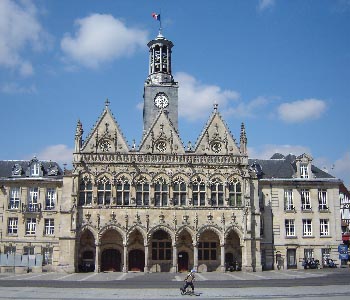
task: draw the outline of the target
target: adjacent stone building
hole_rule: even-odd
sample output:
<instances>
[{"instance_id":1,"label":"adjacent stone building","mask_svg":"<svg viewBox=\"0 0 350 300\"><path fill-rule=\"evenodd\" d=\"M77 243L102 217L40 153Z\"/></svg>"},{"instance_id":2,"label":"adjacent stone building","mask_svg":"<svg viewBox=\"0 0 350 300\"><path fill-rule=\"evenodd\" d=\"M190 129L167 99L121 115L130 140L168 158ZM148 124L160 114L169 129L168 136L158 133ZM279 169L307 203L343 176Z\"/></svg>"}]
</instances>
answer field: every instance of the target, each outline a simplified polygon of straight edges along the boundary
<instances>
[{"instance_id":1,"label":"adjacent stone building","mask_svg":"<svg viewBox=\"0 0 350 300\"><path fill-rule=\"evenodd\" d=\"M1 272L10 271L16 267L18 272L25 271L29 268L33 271L41 271L42 267L48 270L52 269L52 266L58 265L59 255L59 228L60 214L59 203L62 193L63 172L57 163L49 161L40 161L35 157L29 161L0 161L0 214L1 218L0 229L1 238L0 249L0 264Z\"/></svg>"}]
</instances>

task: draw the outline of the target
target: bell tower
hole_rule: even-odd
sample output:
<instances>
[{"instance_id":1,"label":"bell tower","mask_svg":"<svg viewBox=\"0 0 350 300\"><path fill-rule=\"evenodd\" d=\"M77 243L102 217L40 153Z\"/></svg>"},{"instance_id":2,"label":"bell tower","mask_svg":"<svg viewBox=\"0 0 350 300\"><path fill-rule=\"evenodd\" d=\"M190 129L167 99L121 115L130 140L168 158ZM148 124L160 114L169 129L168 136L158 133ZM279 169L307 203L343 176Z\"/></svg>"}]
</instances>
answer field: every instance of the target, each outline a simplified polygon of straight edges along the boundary
<instances>
[{"instance_id":1,"label":"bell tower","mask_svg":"<svg viewBox=\"0 0 350 300\"><path fill-rule=\"evenodd\" d=\"M154 121L160 110L165 110L175 129L178 131L178 83L174 81L172 74L171 57L173 43L167 39L159 32L158 36L147 44L149 48L149 74L145 82L144 89L143 130L144 135L148 131Z\"/></svg>"}]
</instances>

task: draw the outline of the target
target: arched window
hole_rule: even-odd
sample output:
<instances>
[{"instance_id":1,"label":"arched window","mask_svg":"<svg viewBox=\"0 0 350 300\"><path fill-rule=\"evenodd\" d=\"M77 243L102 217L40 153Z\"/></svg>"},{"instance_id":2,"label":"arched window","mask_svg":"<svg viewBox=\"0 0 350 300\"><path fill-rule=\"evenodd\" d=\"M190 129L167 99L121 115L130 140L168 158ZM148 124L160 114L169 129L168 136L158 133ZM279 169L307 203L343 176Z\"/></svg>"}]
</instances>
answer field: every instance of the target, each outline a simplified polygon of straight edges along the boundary
<instances>
[{"instance_id":1,"label":"arched window","mask_svg":"<svg viewBox=\"0 0 350 300\"><path fill-rule=\"evenodd\" d=\"M92 184L90 180L91 179L85 178L81 180L79 188L79 205L84 206L91 206L92 204Z\"/></svg>"},{"instance_id":2,"label":"arched window","mask_svg":"<svg viewBox=\"0 0 350 300\"><path fill-rule=\"evenodd\" d=\"M187 194L185 181L184 183L180 177L179 179L174 182L173 187L173 204L176 205L186 206L187 204L186 198Z\"/></svg>"},{"instance_id":3,"label":"arched window","mask_svg":"<svg viewBox=\"0 0 350 300\"><path fill-rule=\"evenodd\" d=\"M167 206L168 202L168 185L165 181L164 179L160 179L159 181L155 183L155 206Z\"/></svg>"},{"instance_id":4,"label":"arched window","mask_svg":"<svg viewBox=\"0 0 350 300\"><path fill-rule=\"evenodd\" d=\"M195 181L192 186L192 201L194 206L205 206L206 192L206 187L204 182L199 180L197 181Z\"/></svg>"},{"instance_id":5,"label":"arched window","mask_svg":"<svg viewBox=\"0 0 350 300\"><path fill-rule=\"evenodd\" d=\"M216 181L211 183L211 205L214 206L223 206L224 202L224 192L223 183L217 180Z\"/></svg>"},{"instance_id":6,"label":"arched window","mask_svg":"<svg viewBox=\"0 0 350 300\"><path fill-rule=\"evenodd\" d=\"M149 204L149 199L150 187L148 182L143 182L141 181L136 183L136 205L139 206L148 206Z\"/></svg>"},{"instance_id":7,"label":"arched window","mask_svg":"<svg viewBox=\"0 0 350 300\"><path fill-rule=\"evenodd\" d=\"M241 184L239 181L235 180L235 181L229 183L229 205L238 207L242 206L242 193Z\"/></svg>"},{"instance_id":8,"label":"arched window","mask_svg":"<svg viewBox=\"0 0 350 300\"><path fill-rule=\"evenodd\" d=\"M97 190L98 204L101 205L110 205L111 203L111 184L108 178L106 177L101 178L103 179L98 180L98 192Z\"/></svg>"},{"instance_id":9,"label":"arched window","mask_svg":"<svg viewBox=\"0 0 350 300\"><path fill-rule=\"evenodd\" d=\"M121 180L118 180L116 185L117 199L117 205L129 205L130 193L130 185L128 181L124 179L119 179Z\"/></svg>"}]
</instances>

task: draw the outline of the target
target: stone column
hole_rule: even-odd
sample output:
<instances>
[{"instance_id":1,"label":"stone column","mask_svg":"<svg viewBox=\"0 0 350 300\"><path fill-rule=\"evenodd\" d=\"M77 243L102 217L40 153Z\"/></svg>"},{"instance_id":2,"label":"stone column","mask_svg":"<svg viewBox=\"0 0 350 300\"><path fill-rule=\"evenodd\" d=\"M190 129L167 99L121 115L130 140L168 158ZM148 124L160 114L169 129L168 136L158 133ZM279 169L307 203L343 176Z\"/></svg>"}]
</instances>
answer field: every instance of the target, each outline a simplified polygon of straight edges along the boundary
<instances>
[{"instance_id":1,"label":"stone column","mask_svg":"<svg viewBox=\"0 0 350 300\"><path fill-rule=\"evenodd\" d=\"M100 263L99 265L100 258L99 260L100 256L100 243L96 242L98 243L95 243L95 268L94 272L99 273L100 271Z\"/></svg>"},{"instance_id":2,"label":"stone column","mask_svg":"<svg viewBox=\"0 0 350 300\"><path fill-rule=\"evenodd\" d=\"M177 272L178 266L178 262L177 249L177 245L175 245L177 244L173 245L173 261L172 272L175 273Z\"/></svg>"},{"instance_id":3,"label":"stone column","mask_svg":"<svg viewBox=\"0 0 350 300\"><path fill-rule=\"evenodd\" d=\"M198 244L196 243L193 244L194 248L194 263L193 267L197 272L198 270Z\"/></svg>"},{"instance_id":4,"label":"stone column","mask_svg":"<svg viewBox=\"0 0 350 300\"><path fill-rule=\"evenodd\" d=\"M221 249L221 264L220 266L221 272L225 272L225 245L223 244L220 245Z\"/></svg>"},{"instance_id":5,"label":"stone column","mask_svg":"<svg viewBox=\"0 0 350 300\"><path fill-rule=\"evenodd\" d=\"M123 248L123 270L122 270L125 274L128 270L127 254L128 251L126 243Z\"/></svg>"},{"instance_id":6,"label":"stone column","mask_svg":"<svg viewBox=\"0 0 350 300\"><path fill-rule=\"evenodd\" d=\"M150 245L146 244L144 245L145 249L144 247L145 252L144 250L145 254L145 263L144 270L145 274L147 272L149 272L149 246Z\"/></svg>"}]
</instances>

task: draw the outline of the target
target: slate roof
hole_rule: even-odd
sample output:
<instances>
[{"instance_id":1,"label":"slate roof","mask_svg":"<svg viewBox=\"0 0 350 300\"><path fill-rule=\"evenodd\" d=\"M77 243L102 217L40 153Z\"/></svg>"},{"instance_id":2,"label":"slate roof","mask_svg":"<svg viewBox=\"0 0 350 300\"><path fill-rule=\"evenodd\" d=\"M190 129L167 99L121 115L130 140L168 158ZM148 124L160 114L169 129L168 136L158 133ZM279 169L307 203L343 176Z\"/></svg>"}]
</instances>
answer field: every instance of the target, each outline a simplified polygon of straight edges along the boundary
<instances>
[{"instance_id":1,"label":"slate roof","mask_svg":"<svg viewBox=\"0 0 350 300\"><path fill-rule=\"evenodd\" d=\"M32 160L0 160L0 178L29 178L26 172ZM47 178L62 179L63 177L63 172L58 163L51 161L38 161L41 165L43 172L43 176L38 178ZM13 175L13 169L16 164L21 165L22 170L20 175ZM57 170L57 175L55 174L56 172L50 172L50 170ZM36 178L38 177L30 177L32 178Z\"/></svg>"},{"instance_id":2,"label":"slate roof","mask_svg":"<svg viewBox=\"0 0 350 300\"><path fill-rule=\"evenodd\" d=\"M261 179L272 179L270 178L279 179L291 179L296 177L296 164L295 162L296 156L290 154L286 156L279 153L275 153L270 159L249 159L249 164L252 168L256 170L258 178ZM313 165L312 164L311 169L312 175L314 179L335 179L335 177Z\"/></svg>"}]
</instances>

